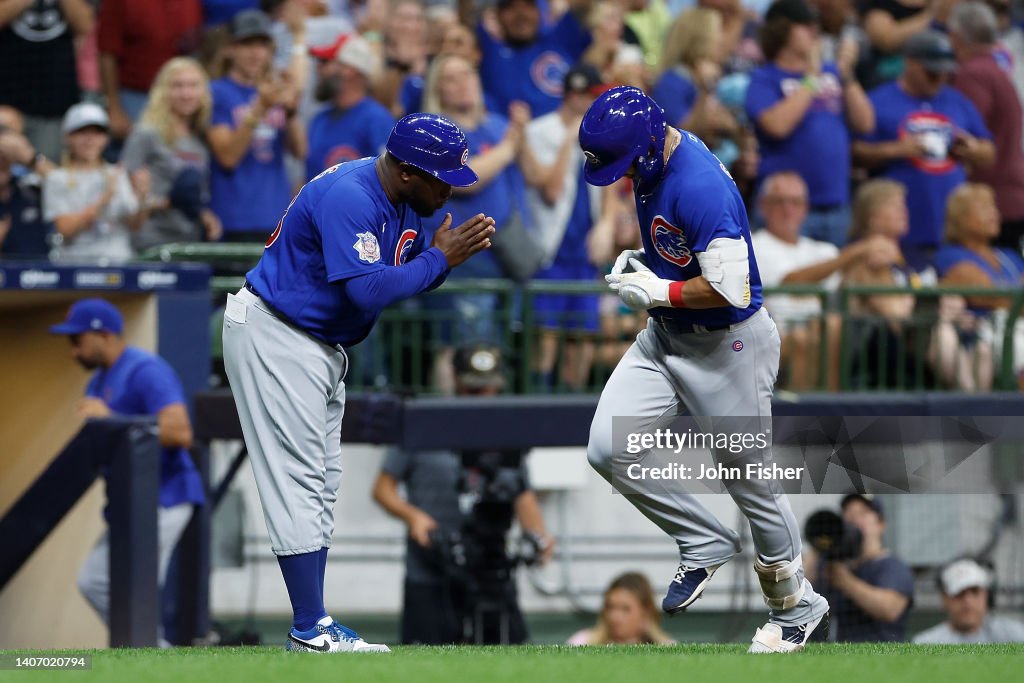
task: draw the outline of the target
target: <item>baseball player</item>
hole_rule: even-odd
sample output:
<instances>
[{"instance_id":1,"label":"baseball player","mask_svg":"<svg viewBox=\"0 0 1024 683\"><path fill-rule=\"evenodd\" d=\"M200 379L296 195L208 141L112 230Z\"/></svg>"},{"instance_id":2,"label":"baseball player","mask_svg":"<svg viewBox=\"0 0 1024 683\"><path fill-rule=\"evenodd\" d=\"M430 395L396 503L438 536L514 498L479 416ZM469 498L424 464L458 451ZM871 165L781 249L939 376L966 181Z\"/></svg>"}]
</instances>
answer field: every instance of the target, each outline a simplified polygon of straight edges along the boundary
<instances>
[{"instance_id":1,"label":"baseball player","mask_svg":"<svg viewBox=\"0 0 1024 683\"><path fill-rule=\"evenodd\" d=\"M247 275L245 286L227 300L224 324L224 359L264 511L273 551L277 556L295 614L285 649L312 652L389 652L387 646L370 644L326 614L323 596L325 565L334 527L333 509L341 479L340 435L348 360L344 349L365 339L384 307L440 285L451 269L490 245L494 220L479 213L452 230L448 213L427 247L424 221L447 203L453 188L477 183L477 176L466 164L469 154L465 134L446 118L428 114L412 114L395 123L381 156L337 164L315 177L299 191L266 244L261 260Z\"/></svg>"},{"instance_id":2,"label":"baseball player","mask_svg":"<svg viewBox=\"0 0 1024 683\"><path fill-rule=\"evenodd\" d=\"M636 87L616 87L599 97L583 118L578 139L587 159L584 171L586 181L603 187L624 176L632 178L644 248L621 253L607 281L630 308L649 310L650 321L613 372L602 394L591 429L587 456L594 468L614 485L613 470L639 457L622 453L613 442L612 417L635 416L648 422L684 411L703 417L747 416L770 417L772 391L779 364L780 339L775 325L762 306L762 294L744 204L727 170L696 136L666 125L662 109ZM815 630L827 631L828 602L814 591L802 572L800 531L787 499L767 481L752 478L726 482L728 490L749 521L756 552L754 566L770 615L768 624L757 630L749 651L757 654L800 651ZM717 520L691 493L631 493L629 500L646 516L677 541L681 562L662 605L670 615L684 610L700 596L715 572L741 549L737 534ZM766 464L771 458L770 448L741 455L714 452L716 462L728 456L730 465L742 465L745 457Z\"/></svg>"}]
</instances>

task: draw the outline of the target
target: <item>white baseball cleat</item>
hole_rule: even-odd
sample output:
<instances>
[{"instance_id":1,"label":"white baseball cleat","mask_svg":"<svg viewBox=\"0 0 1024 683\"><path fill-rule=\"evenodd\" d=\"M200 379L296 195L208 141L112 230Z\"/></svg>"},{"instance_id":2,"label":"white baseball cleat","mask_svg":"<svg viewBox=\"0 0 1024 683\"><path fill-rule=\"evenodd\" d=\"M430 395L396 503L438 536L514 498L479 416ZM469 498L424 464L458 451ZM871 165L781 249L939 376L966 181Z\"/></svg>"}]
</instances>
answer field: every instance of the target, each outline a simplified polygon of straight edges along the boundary
<instances>
[{"instance_id":1,"label":"white baseball cleat","mask_svg":"<svg viewBox=\"0 0 1024 683\"><path fill-rule=\"evenodd\" d=\"M748 649L748 653L792 653L801 650L810 639L817 629L821 628L821 634L827 633L829 621L829 612L805 624L794 626L783 626L770 622L755 632L751 645Z\"/></svg>"},{"instance_id":2,"label":"white baseball cleat","mask_svg":"<svg viewBox=\"0 0 1024 683\"><path fill-rule=\"evenodd\" d=\"M313 628L307 631L297 631L294 627L290 630L286 644L286 650L292 652L305 652L325 654L330 653L389 653L390 649L385 644L371 644L362 639L356 632L336 622L329 615L319 620Z\"/></svg>"}]
</instances>

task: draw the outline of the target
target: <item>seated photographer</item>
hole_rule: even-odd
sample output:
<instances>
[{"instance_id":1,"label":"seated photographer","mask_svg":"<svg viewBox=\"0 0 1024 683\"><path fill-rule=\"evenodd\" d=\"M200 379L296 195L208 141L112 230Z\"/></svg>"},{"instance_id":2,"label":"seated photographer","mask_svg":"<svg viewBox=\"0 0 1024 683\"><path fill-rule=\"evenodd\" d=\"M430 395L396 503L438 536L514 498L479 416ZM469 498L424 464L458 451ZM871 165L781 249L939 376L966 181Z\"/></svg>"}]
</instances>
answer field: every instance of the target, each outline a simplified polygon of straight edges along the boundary
<instances>
[{"instance_id":1,"label":"seated photographer","mask_svg":"<svg viewBox=\"0 0 1024 683\"><path fill-rule=\"evenodd\" d=\"M602 608L595 627L578 631L567 640L567 645L598 645L675 644L675 640L661 629L661 612L656 604L653 590L648 579L642 574L635 572L627 572L615 578L604 592Z\"/></svg>"},{"instance_id":2,"label":"seated photographer","mask_svg":"<svg viewBox=\"0 0 1024 683\"><path fill-rule=\"evenodd\" d=\"M808 577L830 604L835 641L858 642L904 641L907 616L913 601L914 581L910 567L883 547L882 536L886 528L881 503L871 496L853 493L844 497L841 504L842 524L841 538L825 546L814 538L815 534L808 530L807 534L816 556L804 559Z\"/></svg>"},{"instance_id":3,"label":"seated photographer","mask_svg":"<svg viewBox=\"0 0 1024 683\"><path fill-rule=\"evenodd\" d=\"M524 643L528 636L519 606L514 577L516 563L549 560L555 543L547 536L538 501L530 489L522 451L457 453L450 451L406 452L392 449L386 457L373 489L374 500L408 527L401 642L405 644L445 644L471 642L482 644ZM456 394L485 397L499 394L505 385L499 353L491 348L462 348L454 354ZM534 555L512 558L506 555L506 536L515 516ZM471 511L459 503L475 499ZM405 496L400 495L399 484L405 484Z\"/></svg>"},{"instance_id":4,"label":"seated photographer","mask_svg":"<svg viewBox=\"0 0 1024 683\"><path fill-rule=\"evenodd\" d=\"M991 614L994 578L990 570L973 559L961 558L946 565L939 574L937 580L947 620L916 635L912 642L920 644L948 644L953 645L970 644L1011 643L1024 643L1024 623L1005 617Z\"/></svg>"}]
</instances>

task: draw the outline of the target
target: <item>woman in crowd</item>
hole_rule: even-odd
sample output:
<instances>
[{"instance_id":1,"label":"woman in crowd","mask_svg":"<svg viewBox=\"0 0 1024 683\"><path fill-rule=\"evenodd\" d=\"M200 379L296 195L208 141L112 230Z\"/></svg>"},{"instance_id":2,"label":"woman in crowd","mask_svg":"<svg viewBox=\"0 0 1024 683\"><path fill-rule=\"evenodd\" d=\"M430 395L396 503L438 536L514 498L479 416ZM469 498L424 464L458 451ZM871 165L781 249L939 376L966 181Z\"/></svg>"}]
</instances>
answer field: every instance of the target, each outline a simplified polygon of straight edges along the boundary
<instances>
[{"instance_id":1,"label":"woman in crowd","mask_svg":"<svg viewBox=\"0 0 1024 683\"><path fill-rule=\"evenodd\" d=\"M190 57L177 57L167 62L157 75L139 126L135 128L127 140L122 159L129 173L145 167L153 180L149 217L132 240L138 251L170 242L215 241L221 237L221 224L209 207L209 154L204 142L205 132L210 120L212 103L208 80L200 64Z\"/></svg>"},{"instance_id":2,"label":"woman in crowd","mask_svg":"<svg viewBox=\"0 0 1024 683\"><path fill-rule=\"evenodd\" d=\"M714 91L722 74L721 64L722 18L716 10L693 7L681 13L672 24L667 34L659 67L660 71L651 95L665 111L668 124L692 131L713 150L724 137L737 136L740 130L737 120L728 109L720 103Z\"/></svg>"},{"instance_id":3,"label":"woman in crowd","mask_svg":"<svg viewBox=\"0 0 1024 683\"><path fill-rule=\"evenodd\" d=\"M905 188L901 184L885 179L867 181L859 189L853 202L853 221L849 236L850 243L874 237L875 246L869 258L857 261L843 272L842 285L875 285L907 288L907 294L860 295L851 298L845 334L858 388L896 387L911 384L920 364L908 350L908 325L915 308L915 297L909 290L922 286L922 277L907 266L899 246L900 239L908 230L909 222ZM860 321L864 324L848 324L852 321Z\"/></svg>"},{"instance_id":4,"label":"woman in crowd","mask_svg":"<svg viewBox=\"0 0 1024 683\"><path fill-rule=\"evenodd\" d=\"M613 0L602 0L594 4L588 16L587 23L593 38L591 45L584 53L581 59L595 66L601 74L604 83L625 84L645 89L647 84L643 50L637 45L624 42L623 37L625 28L623 7Z\"/></svg>"},{"instance_id":5,"label":"woman in crowd","mask_svg":"<svg viewBox=\"0 0 1024 683\"><path fill-rule=\"evenodd\" d=\"M1000 220L993 190L987 185L967 183L956 189L947 200L945 243L935 255L934 264L941 285L955 287L987 287L1018 288L1024 281L1024 261L1019 253L992 245L999 234ZM993 362L1000 363L1010 298L997 296L969 296L965 301L958 297L949 301L942 311L933 343L934 357L940 376L948 383L965 391L986 391L992 389ZM1024 369L1024 324L1018 324L1014 331L1014 369L1019 383Z\"/></svg>"},{"instance_id":6,"label":"woman in crowd","mask_svg":"<svg viewBox=\"0 0 1024 683\"><path fill-rule=\"evenodd\" d=\"M675 644L674 640L662 630L660 623L661 615L655 603L654 594L647 578L641 573L627 572L614 579L604 593L603 605L595 627L579 631L568 639L567 644L572 645L654 644L662 645Z\"/></svg>"},{"instance_id":7,"label":"woman in crowd","mask_svg":"<svg viewBox=\"0 0 1024 683\"><path fill-rule=\"evenodd\" d=\"M523 138L523 130L531 115L524 104L513 105L507 118L486 108L477 66L463 56L442 54L433 60L426 79L422 111L445 115L466 133L470 155L468 163L477 173L479 181L470 187L455 188L445 210L451 213L453 226L478 213L485 212L494 218L499 231L524 218L522 207L523 181L516 164ZM454 390L454 376L451 363L454 342L496 344L500 342L495 314L499 303L494 293L429 297L429 305L448 312L455 320L455 325L443 325L440 336L445 351L438 354L435 368L437 385L444 393ZM505 276L495 251L491 249L478 254L449 279L456 281L461 278L501 278Z\"/></svg>"},{"instance_id":8,"label":"woman in crowd","mask_svg":"<svg viewBox=\"0 0 1024 683\"><path fill-rule=\"evenodd\" d=\"M108 164L101 156L109 141L109 120L105 111L96 104L82 103L70 108L63 119L62 128L66 142L61 165L46 176L43 187L43 219L53 223L56 231L54 247L50 255L53 260L92 263L118 263L132 259L131 232L137 230L147 219L150 176L146 169L138 169L130 177L122 168Z\"/></svg>"}]
</instances>

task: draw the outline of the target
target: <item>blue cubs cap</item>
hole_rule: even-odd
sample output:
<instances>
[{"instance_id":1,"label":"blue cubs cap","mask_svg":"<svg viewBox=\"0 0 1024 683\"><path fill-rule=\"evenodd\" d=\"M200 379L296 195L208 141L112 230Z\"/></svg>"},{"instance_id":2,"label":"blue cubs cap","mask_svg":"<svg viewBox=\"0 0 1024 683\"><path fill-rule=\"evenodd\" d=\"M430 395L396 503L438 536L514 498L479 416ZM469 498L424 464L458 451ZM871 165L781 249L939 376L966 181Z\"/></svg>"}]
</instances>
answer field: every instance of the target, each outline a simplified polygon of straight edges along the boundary
<instances>
[{"instance_id":1,"label":"blue cubs cap","mask_svg":"<svg viewBox=\"0 0 1024 683\"><path fill-rule=\"evenodd\" d=\"M112 304L102 299L93 298L79 300L70 307L66 320L62 323L50 327L50 333L58 335L75 335L90 331L94 332L103 331L119 334L123 331L123 318L118 309Z\"/></svg>"},{"instance_id":2,"label":"blue cubs cap","mask_svg":"<svg viewBox=\"0 0 1024 683\"><path fill-rule=\"evenodd\" d=\"M664 112L653 100L639 89L629 86L619 86L609 90L596 99L583 117L579 133L579 142L587 161L584 167L584 178L590 184L600 186L609 185L624 176L632 165L636 164L637 180L650 188L660 179L664 166L663 151L666 135Z\"/></svg>"},{"instance_id":3,"label":"blue cubs cap","mask_svg":"<svg viewBox=\"0 0 1024 683\"><path fill-rule=\"evenodd\" d=\"M416 113L405 116L396 123L387 140L386 149L392 156L422 170L455 187L463 187L472 185L478 181L478 175L466 165L469 157L468 143L464 134L453 122L438 114Z\"/></svg>"}]
</instances>

